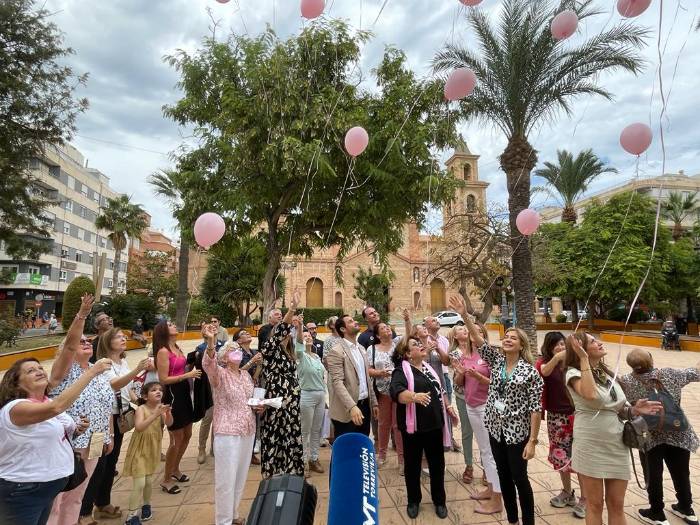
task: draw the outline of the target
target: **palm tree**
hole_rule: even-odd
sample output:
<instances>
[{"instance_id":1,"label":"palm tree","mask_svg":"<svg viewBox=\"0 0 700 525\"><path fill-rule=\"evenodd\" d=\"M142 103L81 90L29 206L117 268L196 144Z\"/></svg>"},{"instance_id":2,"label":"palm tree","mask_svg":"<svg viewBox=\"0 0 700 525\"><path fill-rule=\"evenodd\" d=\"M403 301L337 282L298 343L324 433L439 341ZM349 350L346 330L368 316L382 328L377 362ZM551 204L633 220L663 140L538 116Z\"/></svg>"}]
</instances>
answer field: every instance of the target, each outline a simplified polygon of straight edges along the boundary
<instances>
[{"instance_id":1,"label":"palm tree","mask_svg":"<svg viewBox=\"0 0 700 525\"><path fill-rule=\"evenodd\" d=\"M498 24L493 26L483 11L477 8L468 10L467 20L478 40L478 47L465 48L458 44L450 44L436 55L433 62L434 69L441 72L460 67L467 67L474 71L479 81L472 94L461 102L462 118L475 118L495 126L505 134L508 143L500 158L500 165L506 175L509 198L513 277L518 321L534 342L536 337L533 307L534 297L530 248L516 229L517 214L530 205L530 174L537 162L537 153L528 140L533 129L547 121L552 122L562 111L571 116L573 99L581 96L596 95L612 100L612 95L600 85L599 80L602 72L623 69L636 74L641 69L642 61L637 49L642 46L646 32L628 21L594 35L577 45L554 40L549 25L554 16L563 9L573 9L581 20L601 13L592 8L592 0L560 0L554 7L548 0L504 0Z\"/></svg>"},{"instance_id":2,"label":"palm tree","mask_svg":"<svg viewBox=\"0 0 700 525\"><path fill-rule=\"evenodd\" d=\"M697 192L689 193L671 192L667 201L662 204L662 208L664 216L673 222L672 236L674 240L678 240L683 234L683 220L698 210Z\"/></svg>"},{"instance_id":3,"label":"palm tree","mask_svg":"<svg viewBox=\"0 0 700 525\"><path fill-rule=\"evenodd\" d=\"M572 153L565 150L557 150L558 165L550 162L544 162L545 168L536 170L535 175L544 178L547 182L559 195L563 203L561 219L564 222L577 223L577 214L574 206L579 197L587 190L588 186L593 179L604 173L618 173L617 169L606 165L589 149L580 152L574 160ZM532 191L541 190L550 191L546 188L539 187Z\"/></svg>"},{"instance_id":4,"label":"palm tree","mask_svg":"<svg viewBox=\"0 0 700 525\"><path fill-rule=\"evenodd\" d=\"M153 187L154 193L168 201L174 217L178 220L180 231L180 250L178 264L178 283L176 299L176 324L179 329L184 330L187 322L188 286L189 254L189 237L187 233L192 227L194 221L189 221L189 217L185 217L187 208L185 204L188 194L189 181L187 176L184 172L172 170L162 170L149 177L149 182Z\"/></svg>"},{"instance_id":5,"label":"palm tree","mask_svg":"<svg viewBox=\"0 0 700 525\"><path fill-rule=\"evenodd\" d=\"M143 231L147 226L145 212L140 205L131 203L129 196L122 195L113 199L108 199L107 206L103 207L95 222L96 228L110 231L107 236L112 243L115 253L111 296L116 295L118 287L118 275L122 251L127 247L127 237L135 238L140 236Z\"/></svg>"}]
</instances>

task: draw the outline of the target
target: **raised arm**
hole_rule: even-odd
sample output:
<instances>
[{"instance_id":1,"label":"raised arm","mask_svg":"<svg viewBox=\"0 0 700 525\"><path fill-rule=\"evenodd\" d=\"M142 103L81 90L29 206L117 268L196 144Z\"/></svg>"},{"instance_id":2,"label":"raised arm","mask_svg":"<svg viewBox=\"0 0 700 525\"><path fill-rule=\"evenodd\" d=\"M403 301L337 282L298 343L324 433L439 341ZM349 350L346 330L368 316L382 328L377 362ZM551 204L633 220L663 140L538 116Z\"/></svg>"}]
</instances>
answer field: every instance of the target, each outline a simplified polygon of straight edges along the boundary
<instances>
[{"instance_id":1,"label":"raised arm","mask_svg":"<svg viewBox=\"0 0 700 525\"><path fill-rule=\"evenodd\" d=\"M126 374L120 377L116 377L110 381L110 385L114 391L118 391L125 387L137 377L142 371L147 370L150 366L150 361L147 357L138 363L137 367L130 371Z\"/></svg>"},{"instance_id":2,"label":"raised arm","mask_svg":"<svg viewBox=\"0 0 700 525\"><path fill-rule=\"evenodd\" d=\"M587 400L594 400L598 398L598 393L592 373L587 353L578 340L572 334L567 337L567 341L578 356L580 361L580 368L581 376L572 378L568 381L570 385L578 395Z\"/></svg>"},{"instance_id":3,"label":"raised arm","mask_svg":"<svg viewBox=\"0 0 700 525\"><path fill-rule=\"evenodd\" d=\"M471 337L478 347L482 347L485 341L478 327L474 322L473 316L468 313L466 308L466 304L464 300L461 296L451 296L449 303L450 307L461 315L463 319Z\"/></svg>"},{"instance_id":4,"label":"raised arm","mask_svg":"<svg viewBox=\"0 0 700 525\"><path fill-rule=\"evenodd\" d=\"M540 372L543 377L547 377L551 375L554 370L561 365L564 360L566 352L562 351L556 354L546 363L542 363L540 367Z\"/></svg>"},{"instance_id":5,"label":"raised arm","mask_svg":"<svg viewBox=\"0 0 700 525\"><path fill-rule=\"evenodd\" d=\"M298 305L300 301L300 292L295 288L292 298L290 302L290 306L282 322L287 324L291 324L295 314Z\"/></svg>"},{"instance_id":6,"label":"raised arm","mask_svg":"<svg viewBox=\"0 0 700 525\"><path fill-rule=\"evenodd\" d=\"M49 402L41 403L19 403L10 410L10 419L15 426L24 426L45 421L66 411L77 399L93 378L104 372L110 368L112 364L111 360L105 358L100 360L94 365L80 375L78 379L64 390L61 394Z\"/></svg>"},{"instance_id":7,"label":"raised arm","mask_svg":"<svg viewBox=\"0 0 700 525\"><path fill-rule=\"evenodd\" d=\"M90 294L84 294L81 300L81 305L69 328L66 337L60 346L58 354L52 366L49 378L49 386L52 388L61 383L68 373L73 362L76 350L80 348L85 322L91 310L94 303L94 297Z\"/></svg>"},{"instance_id":8,"label":"raised arm","mask_svg":"<svg viewBox=\"0 0 700 525\"><path fill-rule=\"evenodd\" d=\"M406 307L402 311L402 315L404 322L404 327L405 333L402 339L407 339L411 334L413 330L413 326L410 312Z\"/></svg>"}]
</instances>

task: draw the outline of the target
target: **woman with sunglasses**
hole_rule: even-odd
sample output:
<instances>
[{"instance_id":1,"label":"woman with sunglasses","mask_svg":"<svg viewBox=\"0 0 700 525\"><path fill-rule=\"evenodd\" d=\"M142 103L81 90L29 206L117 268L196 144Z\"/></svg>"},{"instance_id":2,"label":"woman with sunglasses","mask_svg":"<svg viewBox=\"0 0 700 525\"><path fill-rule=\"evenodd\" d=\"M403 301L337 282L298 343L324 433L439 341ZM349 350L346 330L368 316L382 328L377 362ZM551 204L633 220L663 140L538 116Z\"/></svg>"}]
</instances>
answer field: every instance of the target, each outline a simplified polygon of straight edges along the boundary
<instances>
[{"instance_id":1,"label":"woman with sunglasses","mask_svg":"<svg viewBox=\"0 0 700 525\"><path fill-rule=\"evenodd\" d=\"M620 384L615 380L614 373L602 362L606 353L603 344L585 331L567 336L565 365L566 369L565 382L575 408L571 467L578 474L582 489L587 498L586 521L588 525L602 525L603 506L607 507L609 525L624 525L626 521L624 510L624 499L630 475L630 452L622 441L623 421L637 415L649 415L657 413L661 407L661 403L640 399L632 406L628 403Z\"/></svg>"},{"instance_id":2,"label":"woman with sunglasses","mask_svg":"<svg viewBox=\"0 0 700 525\"><path fill-rule=\"evenodd\" d=\"M103 454L107 455L112 451L114 439L112 412L114 392L106 375L100 374L93 379L66 412L76 421L86 419L90 422L87 430L81 435L72 440L72 446L83 458L88 476L79 486L70 491L61 493L55 499L48 523L52 525L68 525L93 523L92 517L80 518L81 503L88 484L97 465L98 458L88 458L88 450L94 447L96 439L103 443ZM95 366L89 361L93 354L92 343L82 334L85 322L92 308L94 300L93 295L85 294L82 299L80 308L72 323L63 346L51 368L49 397L58 397Z\"/></svg>"}]
</instances>

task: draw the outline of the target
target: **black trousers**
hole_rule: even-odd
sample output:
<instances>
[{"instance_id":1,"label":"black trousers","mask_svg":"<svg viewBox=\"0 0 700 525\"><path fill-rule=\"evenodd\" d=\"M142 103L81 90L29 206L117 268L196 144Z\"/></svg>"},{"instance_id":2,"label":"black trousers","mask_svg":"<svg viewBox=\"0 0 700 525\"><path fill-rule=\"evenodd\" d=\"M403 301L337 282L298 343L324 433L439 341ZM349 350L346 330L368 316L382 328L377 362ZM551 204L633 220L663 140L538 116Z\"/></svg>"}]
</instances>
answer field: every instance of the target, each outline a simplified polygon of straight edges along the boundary
<instances>
[{"instance_id":1,"label":"black trousers","mask_svg":"<svg viewBox=\"0 0 700 525\"><path fill-rule=\"evenodd\" d=\"M522 525L535 525L534 497L527 470L527 461L523 459L522 455L529 438L519 443L510 445L505 443L505 438L501 434L501 440L497 441L494 437L490 435L490 443L493 455L497 468L503 500L509 523L517 523L519 514L517 500L519 498L522 515Z\"/></svg>"},{"instance_id":2,"label":"black trousers","mask_svg":"<svg viewBox=\"0 0 700 525\"><path fill-rule=\"evenodd\" d=\"M352 421L346 422L341 422L336 420L332 420L334 431L334 440L346 433L361 433L369 437L372 416L370 406L369 399L365 399L357 402L357 405L361 410L364 417L362 424L360 426L356 426Z\"/></svg>"},{"instance_id":3,"label":"black trousers","mask_svg":"<svg viewBox=\"0 0 700 525\"><path fill-rule=\"evenodd\" d=\"M443 432L441 428L433 431L423 432L416 432L412 434L402 431L404 458L404 469L408 503L420 503L422 498L420 476L421 478L421 463L424 452L427 460L430 476L431 497L434 505L446 505L446 496L444 482L445 461L443 443Z\"/></svg>"},{"instance_id":4,"label":"black trousers","mask_svg":"<svg viewBox=\"0 0 700 525\"><path fill-rule=\"evenodd\" d=\"M647 492L652 513L664 510L663 479L663 470L665 462L671 476L679 506L684 510L690 510L692 506L692 498L689 467L690 451L667 444L661 444L654 447L645 453L640 451L640 458L648 485Z\"/></svg>"},{"instance_id":5,"label":"black trousers","mask_svg":"<svg viewBox=\"0 0 700 525\"><path fill-rule=\"evenodd\" d=\"M118 425L118 416L113 414L113 430L115 435L113 439L114 445L111 453L100 457L94 472L87 486L82 502L80 516L90 516L93 510L93 506L102 507L110 505L111 501L111 493L120 452L123 440L123 435L120 431Z\"/></svg>"}]
</instances>

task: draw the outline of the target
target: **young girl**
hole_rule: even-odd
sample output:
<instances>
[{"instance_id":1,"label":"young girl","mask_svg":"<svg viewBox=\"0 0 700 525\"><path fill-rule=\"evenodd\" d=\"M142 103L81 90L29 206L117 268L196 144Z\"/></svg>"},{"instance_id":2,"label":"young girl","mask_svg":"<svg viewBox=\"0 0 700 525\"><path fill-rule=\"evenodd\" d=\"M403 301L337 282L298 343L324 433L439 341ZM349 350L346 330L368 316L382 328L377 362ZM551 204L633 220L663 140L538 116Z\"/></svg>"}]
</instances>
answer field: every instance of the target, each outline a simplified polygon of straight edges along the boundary
<instances>
[{"instance_id":1,"label":"young girl","mask_svg":"<svg viewBox=\"0 0 700 525\"><path fill-rule=\"evenodd\" d=\"M146 521L152 518L150 501L153 475L156 471L160 461L161 446L163 433L162 425L172 425L173 420L169 405L162 405L163 389L160 383L156 382L145 383L141 390L141 396L135 416L135 429L129 445L124 465L124 476L133 476L133 484L129 502L129 511L125 525L141 525L141 520Z\"/></svg>"}]
</instances>

